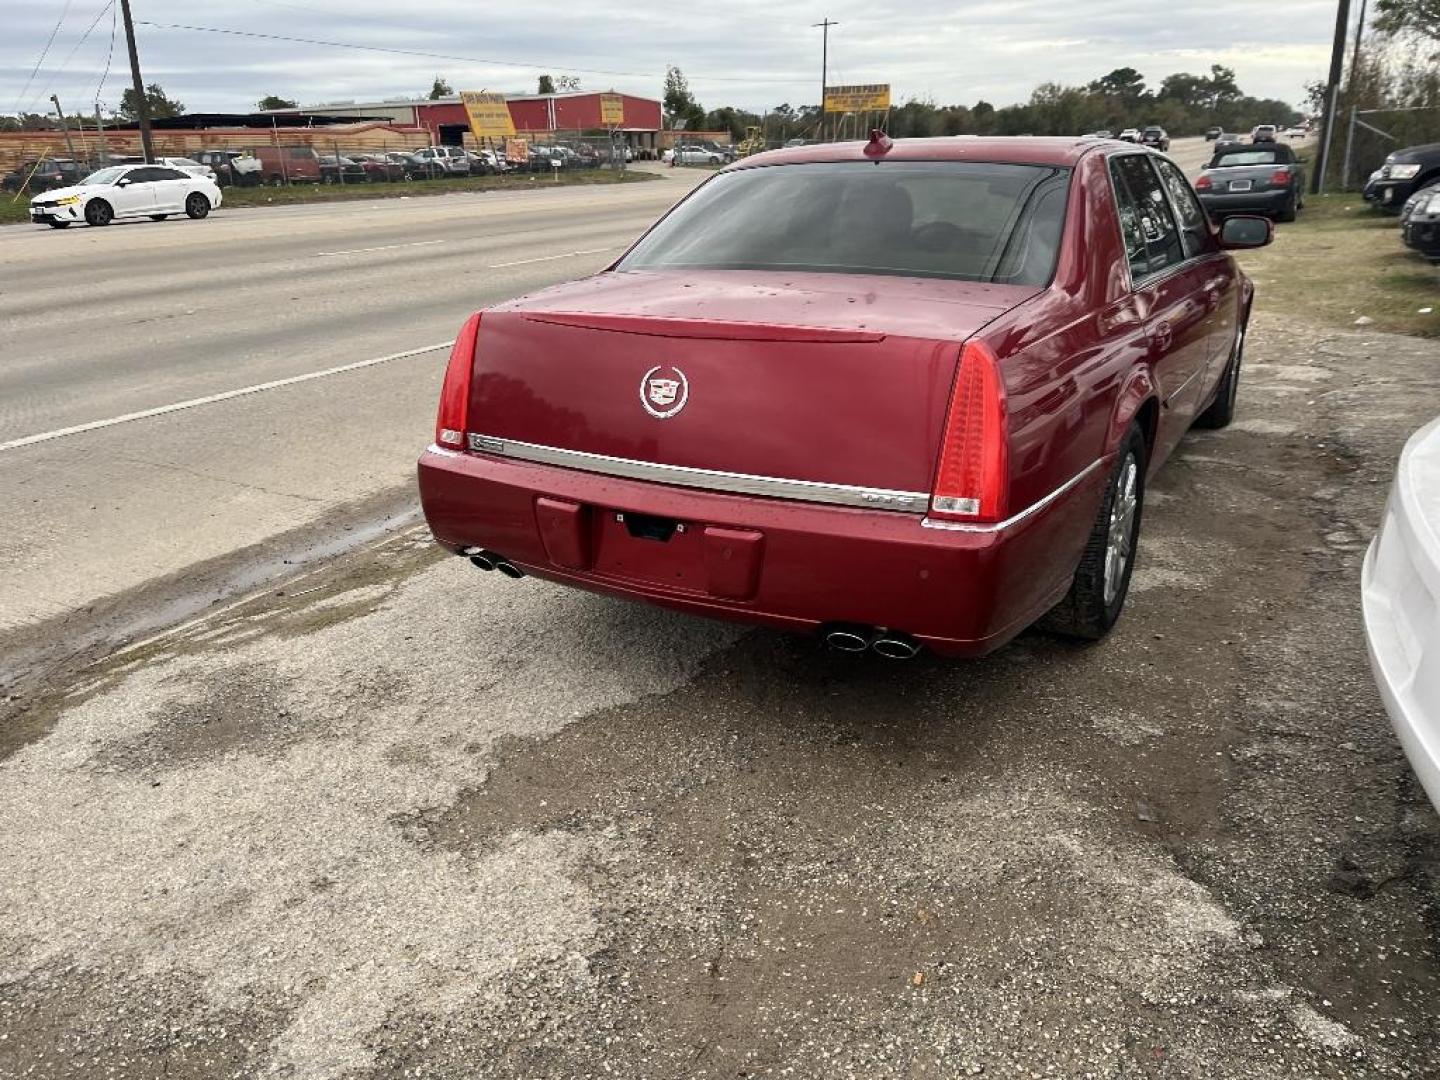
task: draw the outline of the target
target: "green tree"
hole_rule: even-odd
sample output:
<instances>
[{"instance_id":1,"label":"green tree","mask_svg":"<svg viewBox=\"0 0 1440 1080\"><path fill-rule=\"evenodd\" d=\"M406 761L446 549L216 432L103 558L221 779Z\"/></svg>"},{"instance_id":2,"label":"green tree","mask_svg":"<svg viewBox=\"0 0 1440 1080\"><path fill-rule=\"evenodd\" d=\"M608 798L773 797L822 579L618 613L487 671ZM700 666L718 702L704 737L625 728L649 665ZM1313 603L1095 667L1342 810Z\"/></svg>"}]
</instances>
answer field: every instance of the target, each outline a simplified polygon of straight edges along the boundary
<instances>
[{"instance_id":1,"label":"green tree","mask_svg":"<svg viewBox=\"0 0 1440 1080\"><path fill-rule=\"evenodd\" d=\"M284 109L292 109L297 107L297 102L274 95L266 95L257 102L257 110L266 111Z\"/></svg>"},{"instance_id":2,"label":"green tree","mask_svg":"<svg viewBox=\"0 0 1440 1080\"><path fill-rule=\"evenodd\" d=\"M538 83L537 93L543 95L552 95L556 93L555 82L550 74L543 74L539 76Z\"/></svg>"},{"instance_id":3,"label":"green tree","mask_svg":"<svg viewBox=\"0 0 1440 1080\"><path fill-rule=\"evenodd\" d=\"M1440 43L1440 0L1377 0L1376 9L1375 29L1384 35L1413 35Z\"/></svg>"},{"instance_id":4,"label":"green tree","mask_svg":"<svg viewBox=\"0 0 1440 1080\"><path fill-rule=\"evenodd\" d=\"M664 85L663 99L666 127L696 130L703 129L706 113L693 96L681 69L673 65L668 65Z\"/></svg>"},{"instance_id":5,"label":"green tree","mask_svg":"<svg viewBox=\"0 0 1440 1080\"><path fill-rule=\"evenodd\" d=\"M145 87L145 99L148 106L148 112L151 119L160 119L176 117L185 113L185 105L177 100L169 99L159 84L151 83ZM127 121L137 120L139 102L132 88L126 88L123 93L117 115Z\"/></svg>"},{"instance_id":6,"label":"green tree","mask_svg":"<svg viewBox=\"0 0 1440 1080\"><path fill-rule=\"evenodd\" d=\"M1088 88L1092 93L1115 97L1128 105L1134 105L1146 96L1146 89L1143 75L1137 70L1131 67L1121 67L1114 70L1091 83Z\"/></svg>"},{"instance_id":7,"label":"green tree","mask_svg":"<svg viewBox=\"0 0 1440 1080\"><path fill-rule=\"evenodd\" d=\"M428 96L430 100L436 100L452 96L454 95L454 91L450 84L442 77L437 75L434 80Z\"/></svg>"}]
</instances>

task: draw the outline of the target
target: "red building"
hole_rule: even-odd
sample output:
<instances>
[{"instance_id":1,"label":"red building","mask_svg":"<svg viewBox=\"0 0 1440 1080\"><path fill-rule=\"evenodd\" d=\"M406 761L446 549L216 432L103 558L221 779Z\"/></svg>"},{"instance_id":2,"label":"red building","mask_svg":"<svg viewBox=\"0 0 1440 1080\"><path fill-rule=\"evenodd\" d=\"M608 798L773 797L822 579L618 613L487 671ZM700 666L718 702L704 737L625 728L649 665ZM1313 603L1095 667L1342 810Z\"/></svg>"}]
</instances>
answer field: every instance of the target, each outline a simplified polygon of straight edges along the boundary
<instances>
[{"instance_id":1,"label":"red building","mask_svg":"<svg viewBox=\"0 0 1440 1080\"><path fill-rule=\"evenodd\" d=\"M302 109L274 110L278 113L300 113L345 117L386 118L392 122L424 128L431 133L434 144L463 145L469 137L469 124L459 96L450 98L308 106ZM601 133L610 129L601 119L601 99L610 92L576 91L542 95L506 95L509 111L519 135L540 138L559 133ZM638 153L656 153L662 123L661 101L625 94L613 94L623 101L623 120L616 128Z\"/></svg>"}]
</instances>

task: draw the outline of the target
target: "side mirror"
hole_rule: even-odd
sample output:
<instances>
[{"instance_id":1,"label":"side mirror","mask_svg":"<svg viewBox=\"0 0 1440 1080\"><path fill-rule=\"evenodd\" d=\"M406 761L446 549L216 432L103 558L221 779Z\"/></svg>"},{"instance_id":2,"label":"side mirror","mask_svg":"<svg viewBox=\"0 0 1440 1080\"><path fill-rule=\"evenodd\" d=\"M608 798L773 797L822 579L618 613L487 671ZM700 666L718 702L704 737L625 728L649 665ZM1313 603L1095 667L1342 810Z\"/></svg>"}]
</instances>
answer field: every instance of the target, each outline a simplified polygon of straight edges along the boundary
<instances>
[{"instance_id":1,"label":"side mirror","mask_svg":"<svg viewBox=\"0 0 1440 1080\"><path fill-rule=\"evenodd\" d=\"M1273 242L1274 226L1270 219L1258 216L1238 215L1225 218L1220 231L1220 246L1227 250L1239 250L1263 247Z\"/></svg>"},{"instance_id":2,"label":"side mirror","mask_svg":"<svg viewBox=\"0 0 1440 1080\"><path fill-rule=\"evenodd\" d=\"M117 186L121 187L125 187L130 185L132 181L127 177L123 177L117 181Z\"/></svg>"}]
</instances>

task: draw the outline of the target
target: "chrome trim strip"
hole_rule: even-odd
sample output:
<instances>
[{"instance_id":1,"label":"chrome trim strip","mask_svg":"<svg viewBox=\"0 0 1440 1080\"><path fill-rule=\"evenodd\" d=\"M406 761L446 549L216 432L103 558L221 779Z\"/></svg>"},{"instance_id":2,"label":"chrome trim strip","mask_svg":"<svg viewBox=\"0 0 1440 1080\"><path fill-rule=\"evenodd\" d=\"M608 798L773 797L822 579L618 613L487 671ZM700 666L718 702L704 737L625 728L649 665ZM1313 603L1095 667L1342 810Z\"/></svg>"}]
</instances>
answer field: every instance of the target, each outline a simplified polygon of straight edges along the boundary
<instances>
[{"instance_id":1,"label":"chrome trim strip","mask_svg":"<svg viewBox=\"0 0 1440 1080\"><path fill-rule=\"evenodd\" d=\"M999 532L1008 529L1030 517L1073 488L1104 463L1104 458L1094 461L1079 473L1022 511L1001 522L986 524L970 524L962 522L942 521L933 520L927 517L920 522L923 527L941 530L980 533Z\"/></svg>"},{"instance_id":2,"label":"chrome trim strip","mask_svg":"<svg viewBox=\"0 0 1440 1080\"><path fill-rule=\"evenodd\" d=\"M1171 402L1181 395L1197 378L1208 371L1208 362L1200 367L1190 376L1165 399L1163 403L1168 409Z\"/></svg>"},{"instance_id":3,"label":"chrome trim strip","mask_svg":"<svg viewBox=\"0 0 1440 1080\"><path fill-rule=\"evenodd\" d=\"M930 493L875 488L729 472L648 462L578 451L472 433L467 436L471 451L625 478L716 491L870 509L923 513L929 508Z\"/></svg>"}]
</instances>

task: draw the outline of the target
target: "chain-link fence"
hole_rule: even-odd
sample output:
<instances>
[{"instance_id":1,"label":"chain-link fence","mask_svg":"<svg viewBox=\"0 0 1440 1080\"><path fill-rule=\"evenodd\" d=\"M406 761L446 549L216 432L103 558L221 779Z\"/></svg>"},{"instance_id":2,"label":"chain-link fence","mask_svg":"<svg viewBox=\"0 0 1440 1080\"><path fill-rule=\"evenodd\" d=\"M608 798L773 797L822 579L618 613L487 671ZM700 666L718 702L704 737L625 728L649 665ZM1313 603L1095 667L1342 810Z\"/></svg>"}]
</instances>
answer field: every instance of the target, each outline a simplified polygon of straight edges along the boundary
<instances>
[{"instance_id":1,"label":"chain-link fence","mask_svg":"<svg viewBox=\"0 0 1440 1080\"><path fill-rule=\"evenodd\" d=\"M221 186L336 184L350 185L462 179L466 177L543 174L556 177L582 170L603 169L622 170L641 155L623 133L529 132L510 139L476 141L467 136L463 145L438 145L423 131L411 133L373 127L362 130L311 129L158 131L151 136L155 159L181 168L210 168ZM0 184L8 192L30 194L76 183L98 167L142 161L138 132L86 130L0 133Z\"/></svg>"}]
</instances>

